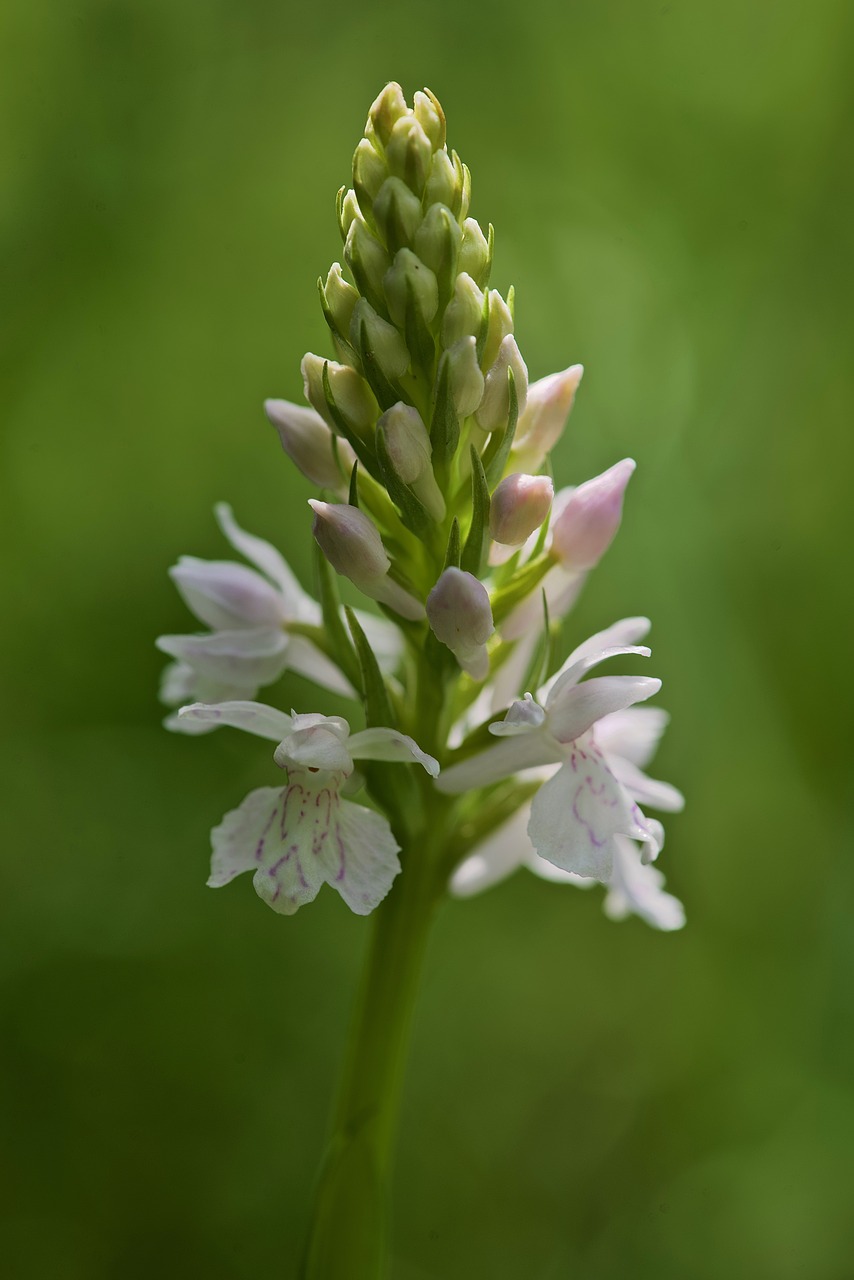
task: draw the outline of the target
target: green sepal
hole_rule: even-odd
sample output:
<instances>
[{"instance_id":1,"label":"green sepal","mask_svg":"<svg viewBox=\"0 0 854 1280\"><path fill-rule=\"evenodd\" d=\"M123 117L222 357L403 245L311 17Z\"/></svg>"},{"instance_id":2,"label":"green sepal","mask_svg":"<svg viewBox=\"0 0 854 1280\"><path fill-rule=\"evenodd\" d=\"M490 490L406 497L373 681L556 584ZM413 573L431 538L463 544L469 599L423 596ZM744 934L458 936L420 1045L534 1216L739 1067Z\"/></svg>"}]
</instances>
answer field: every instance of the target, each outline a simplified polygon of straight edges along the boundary
<instances>
[{"instance_id":1,"label":"green sepal","mask_svg":"<svg viewBox=\"0 0 854 1280\"><path fill-rule=\"evenodd\" d=\"M461 545L460 528L458 519L454 517L449 534L448 542L444 561L443 570L452 567L459 568L461 564Z\"/></svg>"},{"instance_id":2,"label":"green sepal","mask_svg":"<svg viewBox=\"0 0 854 1280\"><path fill-rule=\"evenodd\" d=\"M409 486L402 481L395 471L389 454L384 432L381 428L376 435L377 457L381 478L389 495L400 511L403 524L419 537L432 537L434 530L434 524L428 512Z\"/></svg>"},{"instance_id":3,"label":"green sepal","mask_svg":"<svg viewBox=\"0 0 854 1280\"><path fill-rule=\"evenodd\" d=\"M341 615L341 603L335 571L326 559L318 544L314 543L315 568L323 625L322 629L327 653L337 664L358 693L362 693L362 683L360 663Z\"/></svg>"},{"instance_id":4,"label":"green sepal","mask_svg":"<svg viewBox=\"0 0 854 1280\"><path fill-rule=\"evenodd\" d=\"M483 354L485 349L489 330L490 306L490 294L485 288L483 291L484 296L483 300L480 325L478 333L476 336L476 353L478 364L482 363Z\"/></svg>"},{"instance_id":5,"label":"green sepal","mask_svg":"<svg viewBox=\"0 0 854 1280\"><path fill-rule=\"evenodd\" d=\"M512 284L508 289L506 300L507 306L510 313L511 317L515 325L515 288Z\"/></svg>"},{"instance_id":6,"label":"green sepal","mask_svg":"<svg viewBox=\"0 0 854 1280\"><path fill-rule=\"evenodd\" d=\"M382 369L370 342L364 319L359 327L359 355L363 375L383 410L389 409L401 399L400 391L388 378Z\"/></svg>"},{"instance_id":7,"label":"green sepal","mask_svg":"<svg viewBox=\"0 0 854 1280\"><path fill-rule=\"evenodd\" d=\"M428 379L432 378L432 372L435 355L435 343L417 304L415 292L411 279L406 278L407 303L405 316L404 339L410 354L413 372L425 371Z\"/></svg>"},{"instance_id":8,"label":"green sepal","mask_svg":"<svg viewBox=\"0 0 854 1280\"><path fill-rule=\"evenodd\" d=\"M354 612L349 606L345 606L345 612L361 674L361 686L365 710L367 727L397 727L390 699L375 655Z\"/></svg>"},{"instance_id":9,"label":"green sepal","mask_svg":"<svg viewBox=\"0 0 854 1280\"><path fill-rule=\"evenodd\" d=\"M487 241L487 261L482 274L482 279L478 281L479 287L485 290L487 288L491 274L494 255L494 227L492 223L488 224Z\"/></svg>"},{"instance_id":10,"label":"green sepal","mask_svg":"<svg viewBox=\"0 0 854 1280\"><path fill-rule=\"evenodd\" d=\"M376 460L368 444L360 437L351 423L341 411L334 399L328 374L328 362L324 362L322 380L324 395L329 413L338 432L346 439L353 449L358 459L369 473L377 479L380 479L379 470Z\"/></svg>"},{"instance_id":11,"label":"green sepal","mask_svg":"<svg viewBox=\"0 0 854 1280\"><path fill-rule=\"evenodd\" d=\"M434 403L430 427L430 436L435 464L441 468L447 468L458 447L460 435L459 421L450 388L450 363L447 354L443 354L439 364Z\"/></svg>"},{"instance_id":12,"label":"green sepal","mask_svg":"<svg viewBox=\"0 0 854 1280\"><path fill-rule=\"evenodd\" d=\"M513 609L535 589L548 571L555 563L551 555L547 553L529 562L503 587L498 590L492 597L493 618L496 625L503 621Z\"/></svg>"},{"instance_id":13,"label":"green sepal","mask_svg":"<svg viewBox=\"0 0 854 1280\"><path fill-rule=\"evenodd\" d=\"M349 483L348 504L357 508L359 507L358 492L358 459L353 465L350 476Z\"/></svg>"},{"instance_id":14,"label":"green sepal","mask_svg":"<svg viewBox=\"0 0 854 1280\"><path fill-rule=\"evenodd\" d=\"M475 447L471 445L472 520L462 553L460 565L463 570L479 577L489 541L489 517L491 501L487 479L481 459Z\"/></svg>"},{"instance_id":15,"label":"green sepal","mask_svg":"<svg viewBox=\"0 0 854 1280\"><path fill-rule=\"evenodd\" d=\"M507 425L502 434L493 432L484 454L484 467L489 483L495 485L500 481L510 453L518 421L518 400L513 369L508 367L508 390L509 408Z\"/></svg>"}]
</instances>

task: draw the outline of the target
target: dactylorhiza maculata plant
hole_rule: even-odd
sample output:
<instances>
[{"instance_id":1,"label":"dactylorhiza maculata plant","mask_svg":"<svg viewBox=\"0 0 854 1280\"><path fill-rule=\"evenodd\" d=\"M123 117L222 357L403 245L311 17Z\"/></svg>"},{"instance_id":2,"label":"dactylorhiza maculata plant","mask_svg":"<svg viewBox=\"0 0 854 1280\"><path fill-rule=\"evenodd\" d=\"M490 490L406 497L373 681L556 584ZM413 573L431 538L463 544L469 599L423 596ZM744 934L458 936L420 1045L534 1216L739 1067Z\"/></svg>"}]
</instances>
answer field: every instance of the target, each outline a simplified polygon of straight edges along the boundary
<instances>
[{"instance_id":1,"label":"dactylorhiza maculata plant","mask_svg":"<svg viewBox=\"0 0 854 1280\"><path fill-rule=\"evenodd\" d=\"M446 145L445 115L432 93L416 93L411 109L395 83L376 99L354 157L352 188L339 192L338 215L345 267L335 263L319 288L335 358L305 354L302 371L307 406L271 399L265 409L290 460L321 492L310 504L316 552L316 597L308 594L275 547L242 529L224 503L215 509L222 533L246 563L182 558L171 572L182 597L208 631L158 640L172 659L161 689L173 731L198 734L227 725L273 742L269 784L254 790L213 829L211 887L250 871L257 894L277 913L291 915L329 884L358 915L376 912L373 941L326 1155L301 1275L357 1280L382 1274L386 1234L385 1201L401 1074L417 976L430 919L446 892L467 896L524 867L550 880L578 886L604 885L606 913L617 920L633 912L658 930L679 929L685 916L656 866L664 829L646 810L677 811L683 802L677 789L644 774L667 721L664 711L640 705L658 692L661 681L645 676L589 673L623 654L647 656L647 618L622 618L577 645L557 671L554 659L558 629L618 530L633 460L621 460L600 475L554 493L548 455L563 432L583 370L579 364L530 384L514 332L513 297L489 288L494 239L469 214L470 172ZM347 718L279 709L255 698L289 668L358 705L365 726L354 731ZM340 607L338 574L376 604L365 612Z\"/></svg>"}]
</instances>

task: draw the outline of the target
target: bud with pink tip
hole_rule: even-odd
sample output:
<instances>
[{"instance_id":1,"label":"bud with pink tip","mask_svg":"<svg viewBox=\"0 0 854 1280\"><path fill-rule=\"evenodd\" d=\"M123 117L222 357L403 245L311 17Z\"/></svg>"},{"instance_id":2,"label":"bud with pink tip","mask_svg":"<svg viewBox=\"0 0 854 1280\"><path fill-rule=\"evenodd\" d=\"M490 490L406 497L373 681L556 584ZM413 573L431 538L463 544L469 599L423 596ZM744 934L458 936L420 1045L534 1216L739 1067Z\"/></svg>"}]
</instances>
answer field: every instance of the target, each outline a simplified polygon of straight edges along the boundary
<instances>
[{"instance_id":1,"label":"bud with pink tip","mask_svg":"<svg viewBox=\"0 0 854 1280\"><path fill-rule=\"evenodd\" d=\"M565 567L575 570L588 570L596 565L610 545L621 523L624 492L636 465L633 459L624 459L604 473L572 490L552 526L550 548L553 557Z\"/></svg>"},{"instance_id":2,"label":"bud with pink tip","mask_svg":"<svg viewBox=\"0 0 854 1280\"><path fill-rule=\"evenodd\" d=\"M389 576L390 561L378 530L360 509L349 504L331 504L312 499L308 502L314 513L312 533L326 558L336 571L349 579L367 596L387 605L407 620L420 620L424 615L423 605Z\"/></svg>"},{"instance_id":3,"label":"bud with pink tip","mask_svg":"<svg viewBox=\"0 0 854 1280\"><path fill-rule=\"evenodd\" d=\"M503 545L514 547L521 546L536 529L540 527L548 514L554 494L553 483L549 477L518 474L507 476L498 486L492 496L490 511L490 533L493 540Z\"/></svg>"},{"instance_id":4,"label":"bud with pink tip","mask_svg":"<svg viewBox=\"0 0 854 1280\"><path fill-rule=\"evenodd\" d=\"M515 390L519 414L525 410L527 393L527 370L515 339L512 335L507 335L501 343L494 363L486 375L483 397L476 413L477 422L486 431L493 431L507 427L510 408L508 370L513 369Z\"/></svg>"},{"instance_id":5,"label":"bud with pink tip","mask_svg":"<svg viewBox=\"0 0 854 1280\"><path fill-rule=\"evenodd\" d=\"M346 489L346 479L355 461L355 455L350 445L344 440L337 440L338 464L333 451L333 434L318 413L313 409L277 399L267 399L264 406L267 417L278 433L283 449L301 473L319 487L337 491Z\"/></svg>"},{"instance_id":6,"label":"bud with pink tip","mask_svg":"<svg viewBox=\"0 0 854 1280\"><path fill-rule=\"evenodd\" d=\"M427 616L434 635L453 652L460 665L473 679L484 680L490 667L486 644L494 629L491 607L488 592L481 582L471 574L451 566L443 572L427 598Z\"/></svg>"},{"instance_id":7,"label":"bud with pink tip","mask_svg":"<svg viewBox=\"0 0 854 1280\"><path fill-rule=\"evenodd\" d=\"M576 364L563 371L542 378L529 387L526 407L519 420L511 456L512 465L519 470L534 472L539 470L548 454L561 437L583 374L583 365Z\"/></svg>"}]
</instances>

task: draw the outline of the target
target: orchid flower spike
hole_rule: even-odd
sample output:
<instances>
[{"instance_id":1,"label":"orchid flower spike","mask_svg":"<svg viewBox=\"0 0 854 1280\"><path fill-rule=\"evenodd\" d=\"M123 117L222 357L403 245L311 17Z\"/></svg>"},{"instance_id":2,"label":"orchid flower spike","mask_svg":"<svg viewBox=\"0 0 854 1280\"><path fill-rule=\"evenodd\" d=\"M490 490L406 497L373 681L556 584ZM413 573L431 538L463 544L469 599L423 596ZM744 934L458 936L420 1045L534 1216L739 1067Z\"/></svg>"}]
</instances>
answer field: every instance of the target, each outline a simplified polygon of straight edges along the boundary
<instances>
[{"instance_id":1,"label":"orchid flower spike","mask_svg":"<svg viewBox=\"0 0 854 1280\"><path fill-rule=\"evenodd\" d=\"M179 711L180 720L216 728L228 725L276 742L275 763L288 774L286 786L257 788L212 831L213 853L209 886L221 887L246 870L254 872L253 884L259 896L278 913L289 915L315 898L323 882L331 884L355 914L369 914L386 895L400 869L398 845L384 816L342 797L341 791L360 759L420 764L431 776L437 776L440 766L409 737L390 728L370 728L352 735L346 719L312 714L289 715L263 704L247 701L227 701L214 706L196 703Z\"/></svg>"}]
</instances>

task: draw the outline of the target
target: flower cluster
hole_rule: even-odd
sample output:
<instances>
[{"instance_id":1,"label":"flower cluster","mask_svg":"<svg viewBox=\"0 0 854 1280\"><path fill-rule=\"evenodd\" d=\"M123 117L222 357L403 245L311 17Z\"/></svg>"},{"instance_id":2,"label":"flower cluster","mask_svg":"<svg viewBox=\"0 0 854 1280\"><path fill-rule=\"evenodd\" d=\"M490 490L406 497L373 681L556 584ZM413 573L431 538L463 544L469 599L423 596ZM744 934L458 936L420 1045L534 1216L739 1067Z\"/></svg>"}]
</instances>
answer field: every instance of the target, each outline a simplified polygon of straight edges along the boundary
<instances>
[{"instance_id":1,"label":"flower cluster","mask_svg":"<svg viewBox=\"0 0 854 1280\"><path fill-rule=\"evenodd\" d=\"M374 102L353 162L352 185L338 193L338 217L344 256L318 284L335 358L307 353L301 367L306 405L273 398L264 406L286 455L321 492L310 504L317 568L317 598L308 593L273 546L241 529L224 503L215 510L223 534L248 564L183 557L171 572L180 593L207 632L161 638L157 644L172 657L161 690L171 729L198 734L227 724L273 741L284 784L255 790L213 830L212 886L252 869L256 891L276 911L291 914L329 882L357 914L372 911L410 860L431 858L434 875L464 896L524 865L550 879L607 886L605 909L614 919L633 912L660 929L679 928L684 915L653 864L663 846L663 829L640 806L675 812L683 803L676 789L643 773L665 728L664 712L637 706L658 691L660 681L639 675L587 675L610 658L646 655L647 619L627 618L579 645L557 671L552 657L561 624L618 530L633 460L623 459L595 478L555 493L548 458L564 429L583 373L579 364L531 383L514 332L514 297L490 287L494 235L470 216L470 172L446 143L445 115L432 93L416 93L412 107L393 83ZM290 669L362 706L367 727L353 734L346 719L278 710L253 699ZM365 612L341 609L339 574L372 603ZM368 806L346 798L363 787Z\"/></svg>"}]
</instances>

